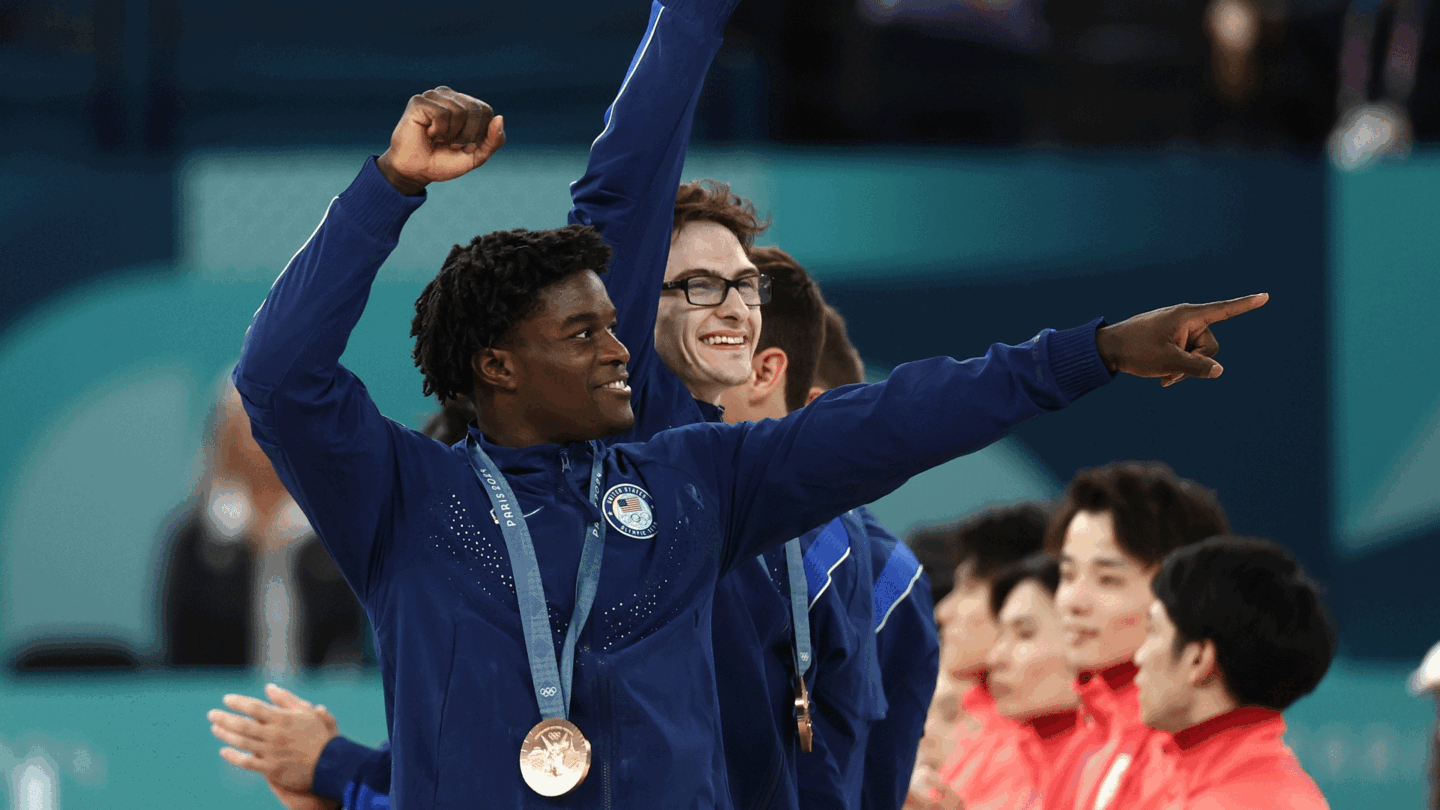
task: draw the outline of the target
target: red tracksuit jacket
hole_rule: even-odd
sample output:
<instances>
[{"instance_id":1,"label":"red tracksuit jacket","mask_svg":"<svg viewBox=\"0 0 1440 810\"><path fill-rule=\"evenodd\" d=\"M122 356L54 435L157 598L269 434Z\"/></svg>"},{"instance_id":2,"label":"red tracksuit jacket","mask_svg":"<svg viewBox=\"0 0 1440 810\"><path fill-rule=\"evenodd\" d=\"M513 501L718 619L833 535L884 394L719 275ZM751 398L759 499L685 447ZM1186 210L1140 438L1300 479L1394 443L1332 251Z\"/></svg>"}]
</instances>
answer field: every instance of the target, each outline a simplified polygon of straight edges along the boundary
<instances>
[{"instance_id":1,"label":"red tracksuit jacket","mask_svg":"<svg viewBox=\"0 0 1440 810\"><path fill-rule=\"evenodd\" d=\"M1125 662L1098 673L1086 673L1077 679L1075 688L1081 699L1080 724L1054 763L1043 793L1043 805L1046 810L1106 810L1117 786L1123 783L1125 774L1152 738L1160 733L1145 726L1140 720L1137 693L1134 679L1137 669L1133 663Z\"/></svg>"},{"instance_id":2,"label":"red tracksuit jacket","mask_svg":"<svg viewBox=\"0 0 1440 810\"><path fill-rule=\"evenodd\" d=\"M1119 785L1109 807L1132 810L1328 810L1328 804L1312 778L1302 769L1291 750L1281 741L1286 727L1280 712L1254 707L1242 707L1172 735L1157 734Z\"/></svg>"},{"instance_id":3,"label":"red tracksuit jacket","mask_svg":"<svg viewBox=\"0 0 1440 810\"><path fill-rule=\"evenodd\" d=\"M971 749L968 760L956 764L960 767L947 769L946 783L963 799L966 810L1023 810L1038 807L1042 790L1050 770L1050 764L1066 747L1077 728L1078 711L1073 710L1045 715L1022 722L1007 721L994 727L979 744Z\"/></svg>"}]
</instances>

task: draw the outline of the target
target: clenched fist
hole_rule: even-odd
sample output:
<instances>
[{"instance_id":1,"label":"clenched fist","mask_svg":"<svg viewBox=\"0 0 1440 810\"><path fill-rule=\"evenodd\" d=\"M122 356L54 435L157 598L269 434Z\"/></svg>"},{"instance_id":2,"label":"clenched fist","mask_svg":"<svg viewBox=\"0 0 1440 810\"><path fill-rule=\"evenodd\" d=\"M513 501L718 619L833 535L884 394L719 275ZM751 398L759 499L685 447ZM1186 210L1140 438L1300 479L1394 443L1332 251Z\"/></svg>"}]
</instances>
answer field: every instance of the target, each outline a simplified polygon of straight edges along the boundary
<instances>
[{"instance_id":1,"label":"clenched fist","mask_svg":"<svg viewBox=\"0 0 1440 810\"><path fill-rule=\"evenodd\" d=\"M496 116L490 106L483 101L442 86L411 98L401 119L392 133L389 148L377 159L377 166L388 181L403 194L410 196L418 195L428 183L454 179L482 165L505 143L503 116Z\"/></svg>"}]
</instances>

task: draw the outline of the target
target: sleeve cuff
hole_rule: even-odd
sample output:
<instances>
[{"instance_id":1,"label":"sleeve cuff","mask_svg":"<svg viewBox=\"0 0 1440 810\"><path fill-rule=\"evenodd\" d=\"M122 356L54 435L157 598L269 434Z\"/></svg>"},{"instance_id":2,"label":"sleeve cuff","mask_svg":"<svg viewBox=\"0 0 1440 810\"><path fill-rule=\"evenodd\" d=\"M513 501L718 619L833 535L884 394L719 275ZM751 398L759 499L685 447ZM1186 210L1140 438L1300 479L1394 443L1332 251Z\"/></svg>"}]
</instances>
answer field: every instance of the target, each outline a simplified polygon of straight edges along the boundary
<instances>
[{"instance_id":1,"label":"sleeve cuff","mask_svg":"<svg viewBox=\"0 0 1440 810\"><path fill-rule=\"evenodd\" d=\"M1057 387L1067 403L1072 403L1085 394L1110 382L1114 377L1101 360L1096 342L1096 331L1107 323L1104 318L1097 318L1083 326L1051 333L1048 342L1048 352L1050 369Z\"/></svg>"},{"instance_id":2,"label":"sleeve cuff","mask_svg":"<svg viewBox=\"0 0 1440 810\"><path fill-rule=\"evenodd\" d=\"M355 225L383 242L397 242L403 226L410 216L426 199L425 193L412 197L403 195L386 180L376 164L376 156L372 155L366 161L360 173L352 183L337 199L337 204L342 204Z\"/></svg>"},{"instance_id":3,"label":"sleeve cuff","mask_svg":"<svg viewBox=\"0 0 1440 810\"><path fill-rule=\"evenodd\" d=\"M338 735L330 741L322 751L314 770L312 791L318 796L335 801L343 801L346 787L357 775L368 759L376 754L375 750Z\"/></svg>"},{"instance_id":4,"label":"sleeve cuff","mask_svg":"<svg viewBox=\"0 0 1440 810\"><path fill-rule=\"evenodd\" d=\"M739 3L739 0L666 0L662 2L657 3L663 6L672 13L692 21L706 33L716 38L722 37L730 17Z\"/></svg>"}]
</instances>

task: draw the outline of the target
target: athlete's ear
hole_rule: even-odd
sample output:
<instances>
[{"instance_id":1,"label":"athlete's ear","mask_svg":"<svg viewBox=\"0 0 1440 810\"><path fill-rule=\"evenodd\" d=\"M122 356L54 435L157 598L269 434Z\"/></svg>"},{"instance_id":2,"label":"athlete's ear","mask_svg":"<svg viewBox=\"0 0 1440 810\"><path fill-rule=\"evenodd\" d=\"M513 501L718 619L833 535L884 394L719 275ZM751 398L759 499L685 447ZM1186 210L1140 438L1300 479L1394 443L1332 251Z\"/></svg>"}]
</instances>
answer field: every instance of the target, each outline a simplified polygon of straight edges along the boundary
<instances>
[{"instance_id":1,"label":"athlete's ear","mask_svg":"<svg viewBox=\"0 0 1440 810\"><path fill-rule=\"evenodd\" d=\"M753 401L763 400L778 388L784 388L788 366L788 357L784 351L777 347L771 347L756 354L752 362L751 388L750 395Z\"/></svg>"},{"instance_id":2,"label":"athlete's ear","mask_svg":"<svg viewBox=\"0 0 1440 810\"><path fill-rule=\"evenodd\" d=\"M1213 640L1206 639L1189 645L1184 652L1186 663L1191 669L1192 683L1197 686L1208 686L1221 677L1219 668L1216 648Z\"/></svg>"},{"instance_id":3,"label":"athlete's ear","mask_svg":"<svg viewBox=\"0 0 1440 810\"><path fill-rule=\"evenodd\" d=\"M514 354L504 349L482 348L473 356L471 361L472 371L477 382L488 387L508 392L514 392L519 387L519 383Z\"/></svg>"}]
</instances>

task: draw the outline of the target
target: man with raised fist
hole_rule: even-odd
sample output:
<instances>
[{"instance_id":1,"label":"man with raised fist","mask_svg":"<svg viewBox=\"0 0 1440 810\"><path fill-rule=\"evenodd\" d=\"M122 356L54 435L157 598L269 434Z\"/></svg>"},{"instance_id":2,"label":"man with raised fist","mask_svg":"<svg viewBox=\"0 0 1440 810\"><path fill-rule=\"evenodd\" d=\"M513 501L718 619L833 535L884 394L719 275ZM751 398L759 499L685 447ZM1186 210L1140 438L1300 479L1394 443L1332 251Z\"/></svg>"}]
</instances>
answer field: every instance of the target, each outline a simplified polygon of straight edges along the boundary
<instances>
[{"instance_id":1,"label":"man with raised fist","mask_svg":"<svg viewBox=\"0 0 1440 810\"><path fill-rule=\"evenodd\" d=\"M890 491L925 469L985 446L1030 417L1066 406L1121 371L1149 377L1219 376L1209 325L1264 304L1264 296L1163 309L1111 326L1099 319L1067 332L1045 331L1020 346L995 345L984 358L961 362L942 357L901 366L886 382L828 393L786 419L736 425L703 424L667 431L644 443L598 444L632 427L626 348L615 337L616 312L600 279L612 252L588 226L491 233L453 250L417 304L415 356L430 394L470 394L478 415L466 443L449 448L382 417L359 380L338 362L377 272L430 183L452 180L484 164L504 143L503 121L478 99L440 87L411 99L384 155L368 162L274 284L250 327L235 378L257 438L364 605L376 629L394 757L392 795L396 807L528 806L535 795L560 796L572 807L728 807L708 620L716 579L737 564Z\"/></svg>"}]
</instances>

